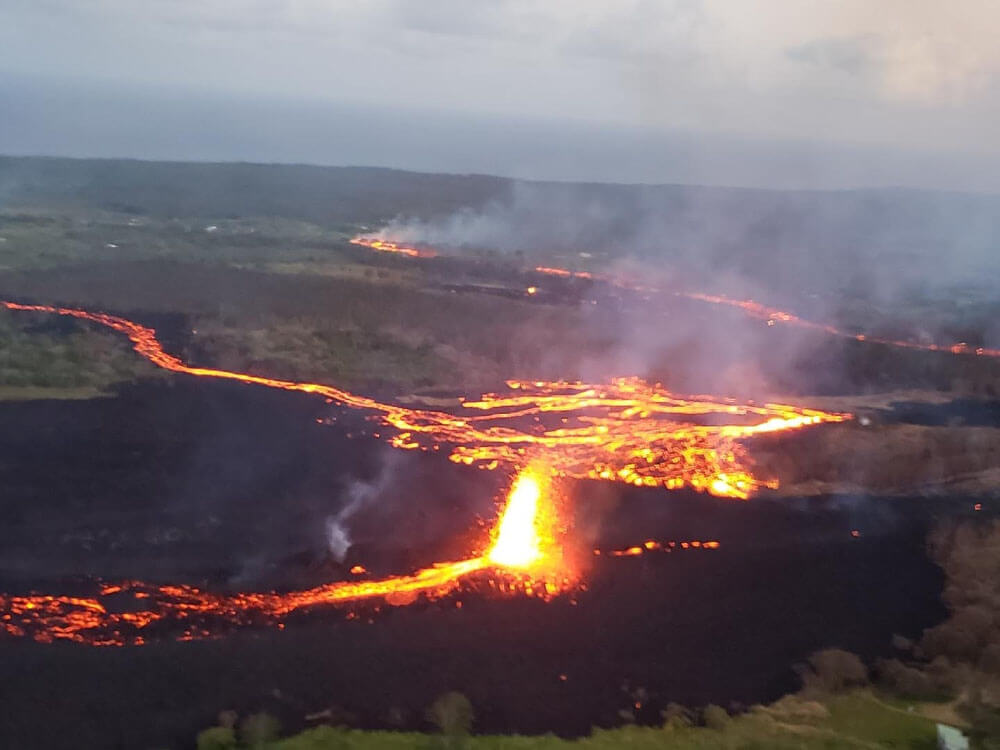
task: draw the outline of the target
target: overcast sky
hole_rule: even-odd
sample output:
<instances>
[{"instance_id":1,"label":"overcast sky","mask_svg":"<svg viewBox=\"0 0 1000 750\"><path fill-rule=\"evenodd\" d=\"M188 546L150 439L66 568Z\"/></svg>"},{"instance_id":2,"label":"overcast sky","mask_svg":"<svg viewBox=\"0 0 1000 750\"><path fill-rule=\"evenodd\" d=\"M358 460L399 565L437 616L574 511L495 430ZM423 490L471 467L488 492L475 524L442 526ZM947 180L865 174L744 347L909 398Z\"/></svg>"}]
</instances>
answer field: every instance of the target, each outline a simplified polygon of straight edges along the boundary
<instances>
[{"instance_id":1,"label":"overcast sky","mask_svg":"<svg viewBox=\"0 0 1000 750\"><path fill-rule=\"evenodd\" d=\"M0 151L115 155L161 158L246 158L348 163L378 161L386 141L366 142L361 126L336 148L311 140L289 145L296 132L275 113L252 146L234 150L227 142L223 112L239 106L291 107L286 117L335 123L346 106L357 117L411 112L426 140L411 153L392 154L398 166L460 171L487 169L494 161L475 157L474 139L451 155L444 146L458 128L489 131L489 122L520 122L516 139L503 148L499 134L485 137L480 147L511 151L496 164L524 177L752 183L774 182L766 165L777 149L788 160L809 160L790 171L803 183L880 182L997 190L1000 158L1000 4L992 0L507 0L64 0L0 0L0 85L8 85L0 106L22 119L0 131ZM86 119L90 108L116 106L123 114L114 137L88 132L74 136L72 119L58 109L72 95L74 112ZM715 151L720 143L736 150L726 157L747 163L684 171L674 159L655 159L657 149ZM183 144L143 117L151 101L182 103L191 113ZM577 154L549 164L545 155L561 130L583 135ZM845 153L872 167L873 175L843 176ZM612 170L599 150L602 141L631 165ZM39 128L39 120L68 120L62 128ZM945 180L939 167L959 164Z\"/></svg>"}]
</instances>

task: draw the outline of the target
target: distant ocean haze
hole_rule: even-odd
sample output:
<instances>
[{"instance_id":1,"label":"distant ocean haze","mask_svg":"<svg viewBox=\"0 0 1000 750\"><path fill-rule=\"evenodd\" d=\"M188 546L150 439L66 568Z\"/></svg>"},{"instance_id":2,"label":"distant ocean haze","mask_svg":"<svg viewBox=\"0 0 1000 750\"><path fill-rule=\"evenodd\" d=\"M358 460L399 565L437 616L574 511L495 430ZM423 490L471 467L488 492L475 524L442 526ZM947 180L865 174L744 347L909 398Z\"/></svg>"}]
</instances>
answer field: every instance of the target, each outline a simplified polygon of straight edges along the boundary
<instances>
[{"instance_id":1,"label":"distant ocean haze","mask_svg":"<svg viewBox=\"0 0 1000 750\"><path fill-rule=\"evenodd\" d=\"M890 147L755 138L731 134L655 130L638 123L636 128L569 121L518 119L477 114L295 100L248 98L224 93L0 74L0 100L4 103L0 125L0 154L27 155L380 166L434 172L490 174L536 180L687 184L797 189L832 189L890 186L994 192L1000 190L1000 155L913 152Z\"/></svg>"}]
</instances>

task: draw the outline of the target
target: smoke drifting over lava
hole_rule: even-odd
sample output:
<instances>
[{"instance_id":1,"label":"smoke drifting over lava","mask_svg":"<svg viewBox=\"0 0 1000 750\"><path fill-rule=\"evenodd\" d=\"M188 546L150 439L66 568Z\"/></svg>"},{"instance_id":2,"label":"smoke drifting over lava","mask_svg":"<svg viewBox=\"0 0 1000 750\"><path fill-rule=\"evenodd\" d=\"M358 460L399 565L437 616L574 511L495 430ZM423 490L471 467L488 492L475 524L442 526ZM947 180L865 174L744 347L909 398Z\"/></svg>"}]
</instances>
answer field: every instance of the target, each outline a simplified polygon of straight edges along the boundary
<instances>
[{"instance_id":1,"label":"smoke drifting over lava","mask_svg":"<svg viewBox=\"0 0 1000 750\"><path fill-rule=\"evenodd\" d=\"M802 394L843 389L855 375L842 344L814 335L835 329L838 336L929 349L1000 350L1000 324L992 308L992 291L1000 281L1000 256L994 251L1000 236L1000 203L995 196L923 193L903 190L789 193L675 186L570 185L513 182L501 198L436 219L398 217L372 236L409 247L455 253L489 250L510 253L527 268L545 266L569 270L571 280L608 279L641 292L626 304L612 297L596 308L580 310L586 326L605 333L609 345L603 357L582 357L573 376L588 381L626 372L661 380L681 390L766 398L791 390ZM696 308L679 309L671 296L680 293L704 300L753 301L813 324L810 330L788 326L777 332L734 316L699 314Z\"/></svg>"}]
</instances>

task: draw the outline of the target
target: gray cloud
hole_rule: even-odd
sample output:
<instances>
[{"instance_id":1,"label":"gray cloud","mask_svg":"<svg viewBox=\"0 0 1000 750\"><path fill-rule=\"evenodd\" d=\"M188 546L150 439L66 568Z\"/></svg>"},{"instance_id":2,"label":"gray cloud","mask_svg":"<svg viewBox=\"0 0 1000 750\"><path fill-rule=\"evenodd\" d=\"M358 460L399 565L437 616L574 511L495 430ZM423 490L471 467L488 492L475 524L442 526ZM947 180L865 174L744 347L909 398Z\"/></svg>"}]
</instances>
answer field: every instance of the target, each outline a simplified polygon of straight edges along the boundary
<instances>
[{"instance_id":1,"label":"gray cloud","mask_svg":"<svg viewBox=\"0 0 1000 750\"><path fill-rule=\"evenodd\" d=\"M860 36L843 38L821 38L788 48L785 52L789 58L796 61L839 70L855 75L870 71L872 67L878 65L882 41L876 36Z\"/></svg>"},{"instance_id":2,"label":"gray cloud","mask_svg":"<svg viewBox=\"0 0 1000 750\"><path fill-rule=\"evenodd\" d=\"M643 140L652 134L783 142L794 152L802 142L828 142L933 153L1000 154L992 125L1000 116L1000 51L990 31L1000 25L1000 5L955 0L944 15L931 0L884 0L877 15L865 0L805 0L792 6L778 0L563 0L472 3L455 0L371 0L361 3L344 0L124 0L6 0L0 3L0 47L4 52L0 77L44 77L88 90L102 80L129 89L188 91L192 96L376 107L397 112L447 112L459 117L493 117L616 132L620 142ZM651 156L654 162L680 158L674 152ZM637 169L630 179L648 179Z\"/></svg>"}]
</instances>

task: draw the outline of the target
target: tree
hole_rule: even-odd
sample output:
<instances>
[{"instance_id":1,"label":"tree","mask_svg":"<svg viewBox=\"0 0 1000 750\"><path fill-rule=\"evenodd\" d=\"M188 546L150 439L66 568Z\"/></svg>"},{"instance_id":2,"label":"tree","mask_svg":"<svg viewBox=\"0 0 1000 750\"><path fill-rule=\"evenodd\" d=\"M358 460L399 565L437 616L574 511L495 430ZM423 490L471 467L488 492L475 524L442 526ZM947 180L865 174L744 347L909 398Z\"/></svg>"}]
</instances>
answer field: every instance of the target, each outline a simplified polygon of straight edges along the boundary
<instances>
[{"instance_id":1,"label":"tree","mask_svg":"<svg viewBox=\"0 0 1000 750\"><path fill-rule=\"evenodd\" d=\"M280 730L280 721L264 711L247 717L240 723L240 737L244 744L251 748L262 748L268 743L276 739Z\"/></svg>"},{"instance_id":2,"label":"tree","mask_svg":"<svg viewBox=\"0 0 1000 750\"><path fill-rule=\"evenodd\" d=\"M726 728L731 719L727 711L718 705L710 704L704 708L702 714L705 726L710 729L721 731Z\"/></svg>"},{"instance_id":3,"label":"tree","mask_svg":"<svg viewBox=\"0 0 1000 750\"><path fill-rule=\"evenodd\" d=\"M233 729L229 727L216 726L204 730L197 735L196 740L196 744L197 750L230 750L236 747L236 738Z\"/></svg>"},{"instance_id":4,"label":"tree","mask_svg":"<svg viewBox=\"0 0 1000 750\"><path fill-rule=\"evenodd\" d=\"M693 723L691 711L684 706L674 702L670 702L661 712L661 717L664 722L664 728L668 727L678 729L690 727Z\"/></svg>"},{"instance_id":5,"label":"tree","mask_svg":"<svg viewBox=\"0 0 1000 750\"><path fill-rule=\"evenodd\" d=\"M453 691L439 696L429 708L427 714L428 720L436 726L441 733L449 737L461 737L469 734L474 716L471 704L467 697L461 693Z\"/></svg>"},{"instance_id":6,"label":"tree","mask_svg":"<svg viewBox=\"0 0 1000 750\"><path fill-rule=\"evenodd\" d=\"M816 652L808 658L809 666L803 671L802 678L806 689L832 693L841 692L850 688L867 684L868 674L866 667L857 655L841 649L831 648Z\"/></svg>"},{"instance_id":7,"label":"tree","mask_svg":"<svg viewBox=\"0 0 1000 750\"><path fill-rule=\"evenodd\" d=\"M885 688L901 696L916 699L923 699L933 697L940 693L930 676L922 670L907 665L897 659L879 660L876 666L880 681Z\"/></svg>"}]
</instances>

